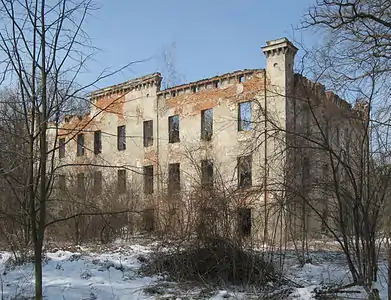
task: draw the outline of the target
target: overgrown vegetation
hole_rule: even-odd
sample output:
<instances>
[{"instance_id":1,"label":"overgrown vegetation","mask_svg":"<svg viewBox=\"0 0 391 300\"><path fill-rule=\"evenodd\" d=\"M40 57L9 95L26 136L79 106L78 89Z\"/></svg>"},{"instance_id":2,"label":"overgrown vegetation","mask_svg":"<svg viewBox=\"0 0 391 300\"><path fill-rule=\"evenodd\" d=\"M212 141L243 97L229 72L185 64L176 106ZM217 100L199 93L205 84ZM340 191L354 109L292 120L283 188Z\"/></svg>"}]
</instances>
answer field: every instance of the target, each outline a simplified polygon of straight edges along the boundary
<instances>
[{"instance_id":1,"label":"overgrown vegetation","mask_svg":"<svg viewBox=\"0 0 391 300\"><path fill-rule=\"evenodd\" d=\"M200 246L199 244L190 244L183 249L178 251L160 252L155 253L154 257L142 270L147 274L168 274L170 279L181 282L190 281L220 286L226 284L231 284L243 286L254 285L261 287L268 282L278 283L282 275L275 268L273 264L266 261L261 252L250 250L246 250L230 241L223 239L214 239L204 243Z\"/></svg>"},{"instance_id":2,"label":"overgrown vegetation","mask_svg":"<svg viewBox=\"0 0 391 300\"><path fill-rule=\"evenodd\" d=\"M173 280L221 285L229 284L262 288L269 282L276 284L285 283L283 259L276 266L269 253L284 252L288 241L293 242L300 264L308 262L308 245L312 238L324 237L336 240L346 257L353 283L363 285L369 293L378 279L379 239L391 237L389 219L390 142L389 67L390 22L387 15L391 6L390 0L320 0L310 9L303 22L303 28L321 28L327 39L321 48L306 54L312 59L304 69L316 83L309 84L304 75L291 73L296 94L287 100L287 90L265 89L265 99L246 101L246 107L255 113L239 123L239 129L251 132L250 142L241 149L232 179L219 173L222 163L211 151L199 148L199 143L184 154L194 173L187 174L189 186L181 190L179 164L175 163L177 176L170 185L160 178L166 177L159 168L156 181L159 188L146 206L139 185L120 195L107 185L104 193L96 194L92 186L78 190L73 186L61 191L56 190L58 170L65 166L53 164L59 149L59 133L63 118L67 113L83 110L89 102L84 91L110 74L100 76L90 85L82 87L75 81L89 56L87 37L81 29L85 19L93 8L91 0L71 1L61 0L54 4L44 1L0 1L0 14L5 21L0 28L0 53L8 59L1 61L1 80L15 82L14 88L1 93L0 140L0 242L14 253L13 265L34 261L36 276L36 299L43 299L42 277L43 249L45 241L99 242L106 243L141 231L155 234L162 239L169 239L172 243L169 252L158 252L142 269L145 274L166 274ZM266 97L283 101L294 110L294 124L280 124L278 112L274 115ZM212 139L213 125L212 114L206 114L201 138L207 143ZM344 97L356 100L353 109L347 103L323 90L318 80ZM171 56L165 55L168 72L172 77L167 86L179 83ZM261 168L252 170L252 157L273 148L271 155L265 155ZM69 140L73 140L85 129L84 125L71 129ZM179 142L179 119L176 115L174 141ZM261 241L262 251L250 250L259 245L254 241ZM122 137L121 148L126 146L125 130ZM83 167L95 164L86 160ZM114 169L125 166L105 165ZM388 244L390 261L391 267L391 248ZM55 133L49 140L50 129Z\"/></svg>"}]
</instances>

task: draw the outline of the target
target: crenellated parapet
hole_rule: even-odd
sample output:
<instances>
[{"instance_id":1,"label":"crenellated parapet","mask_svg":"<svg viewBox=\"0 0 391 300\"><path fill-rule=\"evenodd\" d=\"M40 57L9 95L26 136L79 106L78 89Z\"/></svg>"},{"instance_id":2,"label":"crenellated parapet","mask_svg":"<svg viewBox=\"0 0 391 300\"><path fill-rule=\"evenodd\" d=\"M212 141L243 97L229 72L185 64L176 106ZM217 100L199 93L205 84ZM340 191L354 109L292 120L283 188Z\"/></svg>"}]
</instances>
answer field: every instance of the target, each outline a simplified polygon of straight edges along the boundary
<instances>
[{"instance_id":1,"label":"crenellated parapet","mask_svg":"<svg viewBox=\"0 0 391 300\"><path fill-rule=\"evenodd\" d=\"M89 94L89 98L94 101L100 98L109 96L113 94L126 93L132 90L140 91L144 89L148 89L156 86L159 91L162 78L161 74L158 72L151 74L141 77L124 82L119 84L110 86L93 92Z\"/></svg>"},{"instance_id":2,"label":"crenellated parapet","mask_svg":"<svg viewBox=\"0 0 391 300\"><path fill-rule=\"evenodd\" d=\"M277 56L282 54L295 56L298 50L299 49L292 44L287 38L280 38L282 39L271 40L273 41L269 41L265 44L267 45L261 48L267 59L268 58L272 56Z\"/></svg>"},{"instance_id":3,"label":"crenellated parapet","mask_svg":"<svg viewBox=\"0 0 391 300\"><path fill-rule=\"evenodd\" d=\"M322 101L325 103L330 103L334 104L338 107L349 112L353 111L351 104L345 100L339 97L338 95L331 91L327 91L324 85L318 82L315 82L300 74L295 74L295 87L300 85L304 90L311 91L311 98L318 101Z\"/></svg>"},{"instance_id":4,"label":"crenellated parapet","mask_svg":"<svg viewBox=\"0 0 391 300\"><path fill-rule=\"evenodd\" d=\"M64 115L63 119L63 123L69 123L77 121L82 121L87 118L90 118L90 113L87 113L83 115L72 114L68 114Z\"/></svg>"}]
</instances>

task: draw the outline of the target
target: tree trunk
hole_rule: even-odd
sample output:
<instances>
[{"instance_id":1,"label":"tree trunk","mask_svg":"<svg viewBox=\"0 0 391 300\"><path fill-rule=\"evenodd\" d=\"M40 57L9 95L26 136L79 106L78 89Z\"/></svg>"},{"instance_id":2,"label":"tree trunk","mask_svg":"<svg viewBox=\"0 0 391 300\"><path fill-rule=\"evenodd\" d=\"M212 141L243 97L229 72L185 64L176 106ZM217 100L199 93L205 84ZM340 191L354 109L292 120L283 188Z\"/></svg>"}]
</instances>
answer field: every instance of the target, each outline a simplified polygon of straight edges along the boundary
<instances>
[{"instance_id":1,"label":"tree trunk","mask_svg":"<svg viewBox=\"0 0 391 300\"><path fill-rule=\"evenodd\" d=\"M388 299L391 299L391 248L389 244L388 247Z\"/></svg>"},{"instance_id":2,"label":"tree trunk","mask_svg":"<svg viewBox=\"0 0 391 300\"><path fill-rule=\"evenodd\" d=\"M42 300L43 298L42 274L42 246L40 242L36 241L34 248L35 252L35 258L34 256L35 262L35 299L38 300Z\"/></svg>"},{"instance_id":3,"label":"tree trunk","mask_svg":"<svg viewBox=\"0 0 391 300\"><path fill-rule=\"evenodd\" d=\"M47 104L47 82L46 59L46 49L47 45L46 42L45 9L46 1L42 0L41 5L41 107L42 111L38 113L39 128L40 132L39 143L40 156L39 161L39 175L40 179L39 186L39 218L36 230L35 257L36 300L42 300L43 295L42 286L42 248L44 240L46 217L46 203L48 195L47 192L47 145L47 127L48 123Z\"/></svg>"}]
</instances>

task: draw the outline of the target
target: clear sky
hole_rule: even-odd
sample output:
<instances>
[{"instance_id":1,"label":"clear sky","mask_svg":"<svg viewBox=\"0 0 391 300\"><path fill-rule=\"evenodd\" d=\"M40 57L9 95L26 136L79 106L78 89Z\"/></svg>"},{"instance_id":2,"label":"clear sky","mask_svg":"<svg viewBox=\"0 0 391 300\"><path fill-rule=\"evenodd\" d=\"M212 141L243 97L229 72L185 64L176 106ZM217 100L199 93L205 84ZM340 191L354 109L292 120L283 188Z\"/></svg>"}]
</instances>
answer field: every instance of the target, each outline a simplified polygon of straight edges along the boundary
<instances>
[{"instance_id":1,"label":"clear sky","mask_svg":"<svg viewBox=\"0 0 391 300\"><path fill-rule=\"evenodd\" d=\"M117 68L132 61L151 59L137 64L115 76L100 83L99 87L117 83L164 69L163 52L168 49L173 56L176 70L185 82L193 81L241 69L264 68L265 60L260 48L268 40L283 37L302 39L301 35L292 29L298 25L301 17L313 0L199 0L195 1L179 0L98 0L99 10L95 11L83 28L88 32L94 46L101 50L88 65L88 75L82 77L83 81L88 79L92 80L102 68Z\"/></svg>"}]
</instances>

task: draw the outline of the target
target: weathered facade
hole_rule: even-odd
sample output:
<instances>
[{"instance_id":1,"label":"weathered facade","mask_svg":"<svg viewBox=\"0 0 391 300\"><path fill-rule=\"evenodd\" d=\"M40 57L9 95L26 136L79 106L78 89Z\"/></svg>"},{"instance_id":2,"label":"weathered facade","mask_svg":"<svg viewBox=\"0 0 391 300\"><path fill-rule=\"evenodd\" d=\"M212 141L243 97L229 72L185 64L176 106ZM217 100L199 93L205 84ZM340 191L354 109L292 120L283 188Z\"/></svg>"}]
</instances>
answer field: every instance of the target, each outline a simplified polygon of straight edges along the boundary
<instances>
[{"instance_id":1,"label":"weathered facade","mask_svg":"<svg viewBox=\"0 0 391 300\"><path fill-rule=\"evenodd\" d=\"M59 165L59 184L63 188L76 186L75 191L83 190L83 197L96 197L108 191L116 198L132 198L129 203L135 210L150 211L149 222L154 218L154 225L144 224L143 228L162 227L163 220L171 219L164 224L176 227L178 223L190 230L195 229L191 226L186 227L193 220L196 198L208 190L218 191L218 196L208 194L207 199L222 201L234 211L239 211L234 223L244 235L262 237L278 230L282 232L287 221L285 214L277 212L286 205L288 183L297 186L316 177L322 164L322 153L307 146L302 134L320 136L317 125L327 119L327 115L338 116L338 121L320 126L330 126L330 132L353 132L351 119L355 112L350 105L332 93L324 91L324 87L294 73L294 57L298 49L285 38L269 42L262 49L267 59L266 68L239 71L161 90L161 75L156 73L93 92L90 96L91 104L90 114L83 116L65 116L58 128L58 155L55 163ZM213 215L212 227L221 221L222 216ZM315 219L308 226L320 226ZM211 204L202 202L203 208ZM308 213L307 220L313 220Z\"/></svg>"}]
</instances>

